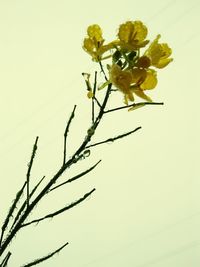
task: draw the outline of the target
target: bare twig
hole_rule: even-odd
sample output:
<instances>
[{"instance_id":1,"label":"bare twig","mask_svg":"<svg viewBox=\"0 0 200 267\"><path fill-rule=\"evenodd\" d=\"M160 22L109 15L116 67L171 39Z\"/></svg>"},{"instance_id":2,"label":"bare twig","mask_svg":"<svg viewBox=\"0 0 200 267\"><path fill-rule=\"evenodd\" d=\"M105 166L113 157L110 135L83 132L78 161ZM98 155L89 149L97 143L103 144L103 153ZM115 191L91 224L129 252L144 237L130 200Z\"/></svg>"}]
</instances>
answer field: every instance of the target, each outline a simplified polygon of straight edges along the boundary
<instances>
[{"instance_id":1,"label":"bare twig","mask_svg":"<svg viewBox=\"0 0 200 267\"><path fill-rule=\"evenodd\" d=\"M14 221L10 229L12 229L18 220L20 216L24 210L26 206L26 199L23 204L22 204L20 209L19 209L17 214L16 215L14 219ZM31 198L32 196L35 192L45 177L46 176L43 176L33 189L31 192L29 197Z\"/></svg>"},{"instance_id":2,"label":"bare twig","mask_svg":"<svg viewBox=\"0 0 200 267\"><path fill-rule=\"evenodd\" d=\"M6 256L0 265L0 267L6 267L9 259L11 255L11 252L8 252Z\"/></svg>"},{"instance_id":3,"label":"bare twig","mask_svg":"<svg viewBox=\"0 0 200 267\"><path fill-rule=\"evenodd\" d=\"M114 112L115 111L123 109L132 108L136 108L141 106L150 105L162 105L165 103L161 102L139 102L141 103L136 103L129 105L123 106L116 108L104 111L104 113Z\"/></svg>"},{"instance_id":4,"label":"bare twig","mask_svg":"<svg viewBox=\"0 0 200 267\"><path fill-rule=\"evenodd\" d=\"M114 142L115 140L120 139L129 135L135 132L140 129L141 129L141 127L137 127L137 128L133 130L123 134L116 137L110 138L106 140L99 142L86 146L86 148L94 147L95 146L110 142Z\"/></svg>"},{"instance_id":5,"label":"bare twig","mask_svg":"<svg viewBox=\"0 0 200 267\"><path fill-rule=\"evenodd\" d=\"M75 105L69 119L67 124L66 127L64 134L64 149L63 154L64 152L63 159L63 166L66 162L66 146L67 136L71 122L74 117L76 106L77 105Z\"/></svg>"},{"instance_id":6,"label":"bare twig","mask_svg":"<svg viewBox=\"0 0 200 267\"><path fill-rule=\"evenodd\" d=\"M101 161L100 159L97 163L90 168L83 172L75 176L60 184L50 189L47 193L48 193L66 184L74 181L85 175L94 169Z\"/></svg>"},{"instance_id":7,"label":"bare twig","mask_svg":"<svg viewBox=\"0 0 200 267\"><path fill-rule=\"evenodd\" d=\"M68 245L68 242L66 243L56 250L45 256L41 258L35 260L29 263L22 266L23 267L30 267L38 264L46 260L47 260L52 257L57 253L61 251L64 247Z\"/></svg>"},{"instance_id":8,"label":"bare twig","mask_svg":"<svg viewBox=\"0 0 200 267\"><path fill-rule=\"evenodd\" d=\"M7 216L2 226L1 232L0 245L0 249L1 247L1 246L3 239L4 234L10 220L10 219L13 215L13 213L16 207L18 202L20 199L22 195L27 182L25 180L25 182L20 190L17 192L16 197L13 203L10 208Z\"/></svg>"},{"instance_id":9,"label":"bare twig","mask_svg":"<svg viewBox=\"0 0 200 267\"><path fill-rule=\"evenodd\" d=\"M101 108L101 104L100 103L96 97L94 97L94 99L99 107L100 108Z\"/></svg>"},{"instance_id":10,"label":"bare twig","mask_svg":"<svg viewBox=\"0 0 200 267\"><path fill-rule=\"evenodd\" d=\"M95 120L95 121L90 128L92 130L90 131L89 131L83 142L74 154L72 158L71 158L68 163L72 164L70 162L71 160L73 164L73 162L77 155L81 155L79 154L85 149L87 145L91 140L92 135L94 135L95 131L99 124L104 114L104 111L109 98L110 92L112 88L112 84L109 84L107 88L107 90L105 94L104 100L102 104L101 108L98 115Z\"/></svg>"},{"instance_id":11,"label":"bare twig","mask_svg":"<svg viewBox=\"0 0 200 267\"><path fill-rule=\"evenodd\" d=\"M27 180L26 178L27 184L27 209L29 206L29 198L30 198L29 194L30 188L29 190L30 184L30 176L31 170L33 163L34 158L36 153L37 148L37 144L38 140L39 137L37 136L34 144L32 153L30 163L28 165L27 176L26 174Z\"/></svg>"},{"instance_id":12,"label":"bare twig","mask_svg":"<svg viewBox=\"0 0 200 267\"><path fill-rule=\"evenodd\" d=\"M95 188L90 191L91 192L86 193L83 197L79 198L77 201L73 202L69 205L61 209L60 209L53 213L51 213L45 216L38 219L36 219L32 221L22 224L21 227L24 227L29 225L33 223L38 223L43 220L50 218L52 218L72 208L80 203L90 196L96 189Z\"/></svg>"},{"instance_id":13,"label":"bare twig","mask_svg":"<svg viewBox=\"0 0 200 267\"><path fill-rule=\"evenodd\" d=\"M109 98L110 92L112 88L112 84L108 84L107 88L101 108L94 122L91 126L92 131L88 132L82 143L71 158L64 164L61 167L56 173L48 182L41 191L36 197L30 204L28 209L24 212L5 240L0 248L0 256L1 256L16 234L21 228L24 222L27 218L31 212L39 202L46 194L46 193L65 171L68 168L76 162L76 158L84 151L87 145L91 140L91 138L99 124L104 114L104 111Z\"/></svg>"}]
</instances>

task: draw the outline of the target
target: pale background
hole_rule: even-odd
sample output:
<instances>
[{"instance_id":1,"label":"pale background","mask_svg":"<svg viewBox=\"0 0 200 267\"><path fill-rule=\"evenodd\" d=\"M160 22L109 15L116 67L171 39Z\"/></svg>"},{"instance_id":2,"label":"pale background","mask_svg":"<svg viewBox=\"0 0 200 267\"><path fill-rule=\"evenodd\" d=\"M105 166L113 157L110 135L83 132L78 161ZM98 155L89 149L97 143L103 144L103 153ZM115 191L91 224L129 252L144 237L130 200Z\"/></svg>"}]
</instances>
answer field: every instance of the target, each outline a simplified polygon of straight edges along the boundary
<instances>
[{"instance_id":1,"label":"pale background","mask_svg":"<svg viewBox=\"0 0 200 267\"><path fill-rule=\"evenodd\" d=\"M90 121L89 105L81 72L94 71L97 67L82 49L81 45L88 24L99 23L104 30L106 38L111 40L116 34L118 25L128 20L141 20L149 27L149 38L153 38L161 32L163 42L168 42L173 49L174 62L158 73L159 83L151 95L155 101L165 101L165 106L146 107L133 112L121 111L107 116L97 133L97 139L110 137L141 126L142 130L123 140L93 149L90 157L78 166L74 172L66 173L63 179L89 167L99 159L104 161L86 177L56 192L48 200L43 202L32 215L36 217L58 208L79 198L94 187L98 190L88 200L61 216L24 229L14 240L11 248L13 255L8 267L18 267L31 260L44 255L60 246L67 240L70 244L64 250L41 266L100 267L200 267L200 261L200 196L199 168L199 99L200 95L199 82L200 0L186 0L161 1L157 0L90 1L38 0L0 0L0 7L0 141L0 223L4 218L16 191L24 181L28 163L36 135L40 136L37 156L33 170L32 183L44 175L48 178L60 167L62 159L62 137L66 122L74 104L78 104L77 113L69 140L71 154L84 136ZM119 102L112 105L121 103L122 95L119 94Z\"/></svg>"}]
</instances>

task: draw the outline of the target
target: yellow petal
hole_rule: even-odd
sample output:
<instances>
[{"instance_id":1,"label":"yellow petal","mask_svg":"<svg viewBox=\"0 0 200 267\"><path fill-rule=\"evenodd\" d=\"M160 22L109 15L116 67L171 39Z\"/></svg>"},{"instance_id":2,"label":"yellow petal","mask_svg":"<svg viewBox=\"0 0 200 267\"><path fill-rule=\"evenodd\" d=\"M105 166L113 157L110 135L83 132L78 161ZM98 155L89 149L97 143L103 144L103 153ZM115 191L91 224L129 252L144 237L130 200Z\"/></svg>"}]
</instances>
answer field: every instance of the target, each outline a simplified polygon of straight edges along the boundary
<instances>
[{"instance_id":1,"label":"yellow petal","mask_svg":"<svg viewBox=\"0 0 200 267\"><path fill-rule=\"evenodd\" d=\"M163 68L169 64L169 63L173 61L173 58L166 58L164 59L160 59L156 65L154 66L158 68Z\"/></svg>"},{"instance_id":2,"label":"yellow petal","mask_svg":"<svg viewBox=\"0 0 200 267\"><path fill-rule=\"evenodd\" d=\"M159 40L161 36L159 33L150 45L148 49L146 50L145 55L149 55L153 52L151 51L155 49L155 46L156 48L158 44L158 40Z\"/></svg>"},{"instance_id":3,"label":"yellow petal","mask_svg":"<svg viewBox=\"0 0 200 267\"><path fill-rule=\"evenodd\" d=\"M95 47L94 42L89 38L85 38L83 44L84 51L85 50L88 52L93 52L93 51Z\"/></svg>"},{"instance_id":4,"label":"yellow petal","mask_svg":"<svg viewBox=\"0 0 200 267\"><path fill-rule=\"evenodd\" d=\"M128 100L133 102L134 100L133 92L131 91L130 90L127 94L128 98Z\"/></svg>"},{"instance_id":5,"label":"yellow petal","mask_svg":"<svg viewBox=\"0 0 200 267\"><path fill-rule=\"evenodd\" d=\"M130 71L126 71L122 70L121 69L117 64L113 64L109 71L110 79L110 81L119 89L125 94L127 94L130 90L130 86L132 79L132 75Z\"/></svg>"},{"instance_id":6,"label":"yellow petal","mask_svg":"<svg viewBox=\"0 0 200 267\"><path fill-rule=\"evenodd\" d=\"M133 92L130 91L126 94L124 94L124 102L127 106L128 105L128 101L132 101L133 103L134 99Z\"/></svg>"},{"instance_id":7,"label":"yellow petal","mask_svg":"<svg viewBox=\"0 0 200 267\"><path fill-rule=\"evenodd\" d=\"M145 80L146 76L146 70L137 68L134 68L132 71L132 83L139 84L143 82Z\"/></svg>"},{"instance_id":8,"label":"yellow petal","mask_svg":"<svg viewBox=\"0 0 200 267\"><path fill-rule=\"evenodd\" d=\"M128 104L128 99L127 95L124 95L124 102L127 106Z\"/></svg>"},{"instance_id":9,"label":"yellow petal","mask_svg":"<svg viewBox=\"0 0 200 267\"><path fill-rule=\"evenodd\" d=\"M147 34L147 27L140 21L128 21L125 23L120 25L118 33L118 36L121 43L119 44L121 47L122 48L132 51L141 47L143 47L150 41L146 40L143 40L146 38Z\"/></svg>"},{"instance_id":10,"label":"yellow petal","mask_svg":"<svg viewBox=\"0 0 200 267\"><path fill-rule=\"evenodd\" d=\"M173 59L171 58L169 58L172 53L172 49L169 47L167 43L158 43L159 38L162 36L158 35L157 36L146 51L144 55L145 55L150 58L151 62L151 65L156 67L159 68L163 68L169 64Z\"/></svg>"},{"instance_id":11,"label":"yellow petal","mask_svg":"<svg viewBox=\"0 0 200 267\"><path fill-rule=\"evenodd\" d=\"M90 25L87 30L88 36L93 39L94 37L96 41L99 42L103 41L102 35L102 31L99 25L95 24L91 25Z\"/></svg>"},{"instance_id":12,"label":"yellow petal","mask_svg":"<svg viewBox=\"0 0 200 267\"><path fill-rule=\"evenodd\" d=\"M125 24L121 24L119 28L118 36L120 40L126 43L129 41L130 37L131 34L132 36L134 29L134 27L132 22L130 21L126 22Z\"/></svg>"},{"instance_id":13,"label":"yellow petal","mask_svg":"<svg viewBox=\"0 0 200 267\"><path fill-rule=\"evenodd\" d=\"M140 86L141 89L144 90L149 90L155 88L157 84L157 75L156 71L152 70L148 70L147 73L146 77L144 81Z\"/></svg>"},{"instance_id":14,"label":"yellow petal","mask_svg":"<svg viewBox=\"0 0 200 267\"><path fill-rule=\"evenodd\" d=\"M145 39L147 35L148 31L146 26L140 21L134 21L133 25L134 24L135 35L134 38L135 39L139 41L141 41Z\"/></svg>"},{"instance_id":15,"label":"yellow petal","mask_svg":"<svg viewBox=\"0 0 200 267\"><path fill-rule=\"evenodd\" d=\"M137 96L149 102L152 102L152 99L148 96L140 89L135 89L134 92Z\"/></svg>"},{"instance_id":16,"label":"yellow petal","mask_svg":"<svg viewBox=\"0 0 200 267\"><path fill-rule=\"evenodd\" d=\"M163 57L167 58L168 57L172 54L172 50L168 45L167 43L163 43L159 45L161 46L163 53Z\"/></svg>"}]
</instances>

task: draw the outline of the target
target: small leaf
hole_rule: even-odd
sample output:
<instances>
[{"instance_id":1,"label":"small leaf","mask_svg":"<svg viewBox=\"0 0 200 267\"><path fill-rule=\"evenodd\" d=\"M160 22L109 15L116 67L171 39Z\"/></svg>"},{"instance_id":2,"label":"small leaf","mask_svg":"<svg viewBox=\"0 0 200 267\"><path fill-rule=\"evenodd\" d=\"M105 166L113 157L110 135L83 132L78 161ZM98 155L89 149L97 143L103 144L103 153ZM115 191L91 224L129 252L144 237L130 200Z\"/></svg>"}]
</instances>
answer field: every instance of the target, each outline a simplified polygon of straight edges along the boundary
<instances>
[{"instance_id":1,"label":"small leaf","mask_svg":"<svg viewBox=\"0 0 200 267\"><path fill-rule=\"evenodd\" d=\"M108 81L110 80L107 81L99 86L98 89L98 90L102 90L103 89L112 82Z\"/></svg>"},{"instance_id":2,"label":"small leaf","mask_svg":"<svg viewBox=\"0 0 200 267\"><path fill-rule=\"evenodd\" d=\"M146 105L143 103L141 104L134 104L130 109L129 107L128 111L132 111L142 107Z\"/></svg>"}]
</instances>

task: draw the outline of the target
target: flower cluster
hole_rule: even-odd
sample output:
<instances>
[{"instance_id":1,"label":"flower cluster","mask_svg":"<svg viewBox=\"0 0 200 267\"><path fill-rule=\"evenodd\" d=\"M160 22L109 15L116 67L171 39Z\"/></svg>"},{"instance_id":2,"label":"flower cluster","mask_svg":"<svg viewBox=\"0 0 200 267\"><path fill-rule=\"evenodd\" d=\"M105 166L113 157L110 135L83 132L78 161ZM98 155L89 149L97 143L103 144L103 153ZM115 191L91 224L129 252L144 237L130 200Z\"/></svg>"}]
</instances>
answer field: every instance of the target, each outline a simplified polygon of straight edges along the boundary
<instances>
[{"instance_id":1,"label":"flower cluster","mask_svg":"<svg viewBox=\"0 0 200 267\"><path fill-rule=\"evenodd\" d=\"M105 84L111 83L120 91L124 94L124 101L127 105L129 101L134 101L134 94L150 103L152 101L150 97L145 94L145 90L150 90L155 88L157 84L157 72L155 68L163 68L169 64L173 60L171 57L172 51L167 43L159 43L160 35L158 35L150 44L150 41L146 39L148 32L147 27L140 21L128 21L125 23L120 25L116 39L109 43L105 44L100 26L96 24L89 26L87 30L87 36L84 40L83 45L84 50L91 55L93 61L100 62L103 60L110 58L112 59L111 64L107 64L109 76L109 80Z\"/></svg>"}]
</instances>

